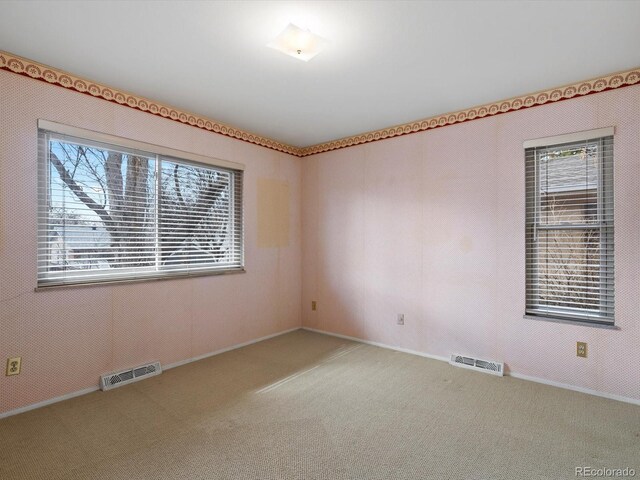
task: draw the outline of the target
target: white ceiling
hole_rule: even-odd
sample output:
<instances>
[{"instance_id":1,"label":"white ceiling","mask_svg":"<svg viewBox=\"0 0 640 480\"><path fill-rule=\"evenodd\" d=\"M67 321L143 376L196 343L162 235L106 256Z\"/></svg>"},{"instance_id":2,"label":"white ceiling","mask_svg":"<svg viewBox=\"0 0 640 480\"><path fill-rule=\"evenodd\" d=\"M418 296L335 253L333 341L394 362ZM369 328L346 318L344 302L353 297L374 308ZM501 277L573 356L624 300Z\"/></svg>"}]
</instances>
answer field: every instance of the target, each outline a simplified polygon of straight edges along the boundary
<instances>
[{"instance_id":1,"label":"white ceiling","mask_svg":"<svg viewBox=\"0 0 640 480\"><path fill-rule=\"evenodd\" d=\"M0 1L0 49L109 85L293 145L306 146L623 70L640 66L640 1L568 2L480 1L368 2L236 1L232 2L160 1ZM264 46L290 22L308 28L331 41L329 46L309 63L301 62Z\"/></svg>"}]
</instances>

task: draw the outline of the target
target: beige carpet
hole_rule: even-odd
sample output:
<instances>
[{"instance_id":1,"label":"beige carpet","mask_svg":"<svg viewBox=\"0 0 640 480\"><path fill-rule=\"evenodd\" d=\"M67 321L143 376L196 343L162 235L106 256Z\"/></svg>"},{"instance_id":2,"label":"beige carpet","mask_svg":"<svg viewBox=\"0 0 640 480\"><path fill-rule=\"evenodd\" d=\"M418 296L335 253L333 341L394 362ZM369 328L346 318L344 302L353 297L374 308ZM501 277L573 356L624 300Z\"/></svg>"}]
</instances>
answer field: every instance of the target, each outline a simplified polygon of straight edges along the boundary
<instances>
[{"instance_id":1,"label":"beige carpet","mask_svg":"<svg viewBox=\"0 0 640 480\"><path fill-rule=\"evenodd\" d=\"M640 479L640 407L506 377L500 378L456 368L441 362L303 331L299 331L168 371L162 375L106 393L98 392L0 421L0 479L251 479L363 479L459 479L490 480L575 479L575 467L633 468Z\"/></svg>"}]
</instances>

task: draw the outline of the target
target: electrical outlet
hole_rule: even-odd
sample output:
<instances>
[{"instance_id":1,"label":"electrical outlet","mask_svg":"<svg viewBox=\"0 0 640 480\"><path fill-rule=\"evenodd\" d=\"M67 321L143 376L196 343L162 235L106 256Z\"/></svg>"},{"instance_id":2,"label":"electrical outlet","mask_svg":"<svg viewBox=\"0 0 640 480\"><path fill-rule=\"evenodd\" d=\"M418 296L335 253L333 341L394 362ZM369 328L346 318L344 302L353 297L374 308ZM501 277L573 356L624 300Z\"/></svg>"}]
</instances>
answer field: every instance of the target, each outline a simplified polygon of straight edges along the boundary
<instances>
[{"instance_id":1,"label":"electrical outlet","mask_svg":"<svg viewBox=\"0 0 640 480\"><path fill-rule=\"evenodd\" d=\"M16 375L20 374L21 368L21 357L15 357L7 359L6 376L9 376Z\"/></svg>"},{"instance_id":2,"label":"electrical outlet","mask_svg":"<svg viewBox=\"0 0 640 480\"><path fill-rule=\"evenodd\" d=\"M316 311L317 309L317 303L316 301L312 301L311 304L311 309L312 311Z\"/></svg>"},{"instance_id":3,"label":"electrical outlet","mask_svg":"<svg viewBox=\"0 0 640 480\"><path fill-rule=\"evenodd\" d=\"M404 325L405 323L404 314L398 314L397 319L397 325Z\"/></svg>"},{"instance_id":4,"label":"electrical outlet","mask_svg":"<svg viewBox=\"0 0 640 480\"><path fill-rule=\"evenodd\" d=\"M587 343L585 342L577 342L577 346L576 353L578 357L581 357L586 358L587 356Z\"/></svg>"}]
</instances>

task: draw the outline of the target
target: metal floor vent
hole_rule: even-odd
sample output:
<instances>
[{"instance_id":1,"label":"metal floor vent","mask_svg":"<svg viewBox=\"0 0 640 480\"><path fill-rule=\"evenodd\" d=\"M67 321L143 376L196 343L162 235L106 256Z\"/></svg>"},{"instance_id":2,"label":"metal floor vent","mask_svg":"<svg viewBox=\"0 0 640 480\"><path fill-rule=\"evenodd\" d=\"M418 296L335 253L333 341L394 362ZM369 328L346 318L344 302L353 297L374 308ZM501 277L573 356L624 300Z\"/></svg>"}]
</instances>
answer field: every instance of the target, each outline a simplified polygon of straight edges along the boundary
<instances>
[{"instance_id":1,"label":"metal floor vent","mask_svg":"<svg viewBox=\"0 0 640 480\"><path fill-rule=\"evenodd\" d=\"M154 362L143 365L130 369L115 373L107 374L100 377L100 388L104 391L108 390L152 376L159 375L162 371L160 362Z\"/></svg>"},{"instance_id":2,"label":"metal floor vent","mask_svg":"<svg viewBox=\"0 0 640 480\"><path fill-rule=\"evenodd\" d=\"M499 376L504 376L504 363L500 362L490 361L480 359L456 354L452 354L449 363L452 365L484 372Z\"/></svg>"}]
</instances>

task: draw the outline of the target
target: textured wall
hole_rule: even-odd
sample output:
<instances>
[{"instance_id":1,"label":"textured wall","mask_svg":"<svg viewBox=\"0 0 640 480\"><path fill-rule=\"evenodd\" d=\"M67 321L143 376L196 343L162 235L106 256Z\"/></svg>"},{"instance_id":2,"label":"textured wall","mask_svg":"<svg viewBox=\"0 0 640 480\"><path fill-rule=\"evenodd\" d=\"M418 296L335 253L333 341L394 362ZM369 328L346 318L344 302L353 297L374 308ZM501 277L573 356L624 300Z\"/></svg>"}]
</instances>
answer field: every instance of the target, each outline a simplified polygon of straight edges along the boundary
<instances>
[{"instance_id":1,"label":"textured wall","mask_svg":"<svg viewBox=\"0 0 640 480\"><path fill-rule=\"evenodd\" d=\"M640 175L640 85L387 140L307 157L303 164L303 325L443 357L455 352L506 361L511 372L640 400ZM615 161L616 323L618 331L523 319L525 295L524 213L525 209L523 140L615 125ZM589 342L589 357L583 360L575 355L576 340ZM406 326L395 325L397 312L406 314ZM310 300L318 300L318 311L311 312Z\"/></svg>"},{"instance_id":2,"label":"textured wall","mask_svg":"<svg viewBox=\"0 0 640 480\"><path fill-rule=\"evenodd\" d=\"M0 376L0 413L95 385L100 374L153 359L168 364L300 325L300 270L302 266L303 325L442 356L454 351L504 360L514 372L640 400L639 354L640 330L640 86L636 86L299 159L12 74L0 70L0 348L0 358L23 355L23 373L15 377ZM36 292L36 119L41 118L245 164L245 228L247 274ZM621 330L607 330L522 319L524 304L524 139L615 125L616 321ZM290 190L290 245L279 248L259 248L257 241L257 186L259 177L288 183ZM575 341L589 341L589 359L575 358ZM397 312L407 315L404 328L394 325ZM318 300L318 312L310 312L310 300Z\"/></svg>"},{"instance_id":3,"label":"textured wall","mask_svg":"<svg viewBox=\"0 0 640 480\"><path fill-rule=\"evenodd\" d=\"M300 193L301 159L232 139L6 72L0 71L0 298L0 361L20 354L23 358L23 371L19 376L7 377L0 375L0 413L96 385L100 374L152 360L169 364L300 325ZM35 292L37 240L36 233L36 138L38 117L44 119L245 164L245 238L246 274L180 279L115 286L81 287ZM257 186L259 177L288 183L290 193L288 246L280 248L259 248L257 242Z\"/></svg>"}]
</instances>

